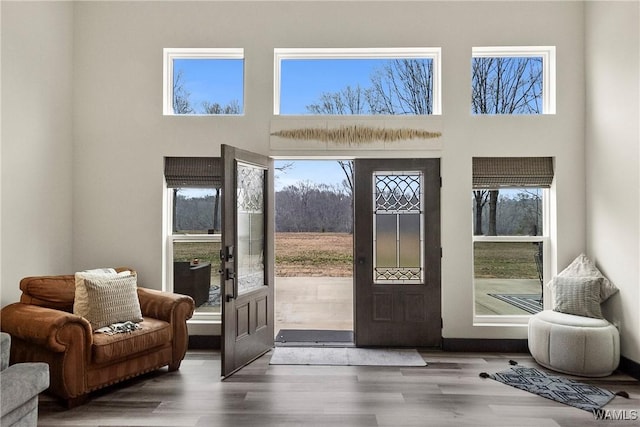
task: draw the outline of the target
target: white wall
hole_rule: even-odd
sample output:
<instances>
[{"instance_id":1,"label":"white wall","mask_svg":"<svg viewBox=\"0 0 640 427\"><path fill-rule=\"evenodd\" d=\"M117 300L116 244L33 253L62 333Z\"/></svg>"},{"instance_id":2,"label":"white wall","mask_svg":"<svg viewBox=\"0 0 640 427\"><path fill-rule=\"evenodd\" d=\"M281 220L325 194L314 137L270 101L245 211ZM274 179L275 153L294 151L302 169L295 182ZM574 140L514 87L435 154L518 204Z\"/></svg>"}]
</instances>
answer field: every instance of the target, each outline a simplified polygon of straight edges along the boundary
<instances>
[{"instance_id":1,"label":"white wall","mask_svg":"<svg viewBox=\"0 0 640 427\"><path fill-rule=\"evenodd\" d=\"M640 84L639 40L640 2L589 2L586 7L586 69L587 107L586 111L587 233L588 252L596 261L599 267L621 291L604 305L606 317L621 324L621 354L640 364L640 148Z\"/></svg>"},{"instance_id":2,"label":"white wall","mask_svg":"<svg viewBox=\"0 0 640 427\"><path fill-rule=\"evenodd\" d=\"M442 46L443 116L423 119L425 124L443 132L440 150L346 150L340 155L441 157L444 187L442 192L443 298L444 338L526 338L525 327L472 326L471 165L472 156L554 156L556 160L557 229L553 231L552 254L559 265L565 264L585 249L584 118L584 4L577 2L344 2L76 2L73 6L73 206L72 263L58 262L55 269L73 270L106 265L130 265L138 270L142 284L160 289L162 272L162 189L164 156L218 156L222 142L271 155L305 155L304 151L271 146L269 135L272 124L283 124L272 116L273 47L365 47ZM469 115L471 46L550 45L557 46L557 115L537 117L473 117ZM241 117L162 117L162 51L164 47L245 47L245 115ZM14 29L16 42L35 37ZM30 14L27 6L11 6L19 10L23 21ZM46 211L37 210L35 222L48 218ZM29 28L39 37L47 37L47 31ZM316 149L307 155L336 154ZM3 205L8 201L3 189Z\"/></svg>"},{"instance_id":3,"label":"white wall","mask_svg":"<svg viewBox=\"0 0 640 427\"><path fill-rule=\"evenodd\" d=\"M269 138L272 114L273 47L355 47L442 46L443 58L443 117L426 119L443 132L442 150L415 152L365 150L364 155L384 157L425 155L441 157L444 185L442 194L443 292L444 336L461 338L526 337L526 328L472 327L471 211L470 206L471 157L480 155L555 156L557 165L558 232L553 245L560 263L567 263L585 247L584 131L583 4L570 2L530 3L355 2L351 3L217 2L170 3L89 2L76 4L75 33L74 237L74 269L103 265L132 264L146 286L160 287L162 266L162 158L169 155L218 155L221 142L268 154L287 155L287 149L271 150ZM556 45L558 52L558 114L541 117L471 117L469 113L471 46ZM162 47L244 47L246 56L245 117L162 117Z\"/></svg>"},{"instance_id":4,"label":"white wall","mask_svg":"<svg viewBox=\"0 0 640 427\"><path fill-rule=\"evenodd\" d=\"M70 273L72 264L72 99L72 58L73 8L72 3L23 3L1 2L2 14L1 28L2 36L2 119L1 124L2 146L1 265L1 306L19 300L19 279L29 275Z\"/></svg>"}]
</instances>

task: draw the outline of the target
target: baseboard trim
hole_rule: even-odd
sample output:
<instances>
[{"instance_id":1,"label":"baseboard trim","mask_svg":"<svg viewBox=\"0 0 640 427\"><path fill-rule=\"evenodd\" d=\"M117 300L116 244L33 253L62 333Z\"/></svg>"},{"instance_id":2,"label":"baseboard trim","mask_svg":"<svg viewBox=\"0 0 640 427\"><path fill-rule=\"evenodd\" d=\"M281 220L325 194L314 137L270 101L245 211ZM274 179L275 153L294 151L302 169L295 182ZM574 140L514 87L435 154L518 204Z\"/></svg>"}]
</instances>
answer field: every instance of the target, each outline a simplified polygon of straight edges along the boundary
<instances>
[{"instance_id":1,"label":"baseboard trim","mask_svg":"<svg viewBox=\"0 0 640 427\"><path fill-rule=\"evenodd\" d=\"M618 370L640 381L640 364L623 356L621 356L619 365Z\"/></svg>"},{"instance_id":2,"label":"baseboard trim","mask_svg":"<svg viewBox=\"0 0 640 427\"><path fill-rule=\"evenodd\" d=\"M189 338L188 349L221 349L221 336L217 335L190 335Z\"/></svg>"},{"instance_id":3,"label":"baseboard trim","mask_svg":"<svg viewBox=\"0 0 640 427\"><path fill-rule=\"evenodd\" d=\"M454 338L443 338L442 343L442 348L444 351L459 352L490 352L513 353L529 353L528 344L528 339L476 339Z\"/></svg>"}]
</instances>

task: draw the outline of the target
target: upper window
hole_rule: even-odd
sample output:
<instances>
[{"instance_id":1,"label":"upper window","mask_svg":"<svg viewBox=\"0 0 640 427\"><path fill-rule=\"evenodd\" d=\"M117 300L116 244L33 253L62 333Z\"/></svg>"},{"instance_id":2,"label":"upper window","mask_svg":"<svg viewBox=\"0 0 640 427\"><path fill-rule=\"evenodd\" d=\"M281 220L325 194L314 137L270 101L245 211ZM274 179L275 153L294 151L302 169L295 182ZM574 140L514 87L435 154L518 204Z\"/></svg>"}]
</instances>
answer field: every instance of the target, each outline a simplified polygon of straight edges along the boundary
<instances>
[{"instance_id":1,"label":"upper window","mask_svg":"<svg viewBox=\"0 0 640 427\"><path fill-rule=\"evenodd\" d=\"M481 115L518 115L555 114L555 47L474 47L471 66L472 78L471 113Z\"/></svg>"},{"instance_id":2,"label":"upper window","mask_svg":"<svg viewBox=\"0 0 640 427\"><path fill-rule=\"evenodd\" d=\"M163 110L165 115L243 115L244 49L224 48L213 49L207 48L196 49L188 48L164 48L164 103Z\"/></svg>"},{"instance_id":3,"label":"upper window","mask_svg":"<svg viewBox=\"0 0 640 427\"><path fill-rule=\"evenodd\" d=\"M440 48L405 48L373 49L275 49L274 115L421 115L440 114Z\"/></svg>"}]
</instances>

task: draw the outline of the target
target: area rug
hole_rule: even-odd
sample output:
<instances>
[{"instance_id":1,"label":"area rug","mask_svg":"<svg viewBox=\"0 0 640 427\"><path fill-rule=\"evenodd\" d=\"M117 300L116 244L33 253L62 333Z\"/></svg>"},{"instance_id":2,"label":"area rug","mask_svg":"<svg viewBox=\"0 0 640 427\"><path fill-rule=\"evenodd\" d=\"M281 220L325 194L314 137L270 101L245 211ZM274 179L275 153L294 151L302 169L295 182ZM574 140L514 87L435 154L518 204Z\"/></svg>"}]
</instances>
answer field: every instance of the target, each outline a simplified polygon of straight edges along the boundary
<instances>
[{"instance_id":1,"label":"area rug","mask_svg":"<svg viewBox=\"0 0 640 427\"><path fill-rule=\"evenodd\" d=\"M343 366L398 366L403 367L426 366L426 362L415 349L381 349L347 348L307 347L276 347L270 361L270 365L320 365Z\"/></svg>"},{"instance_id":2,"label":"area rug","mask_svg":"<svg viewBox=\"0 0 640 427\"><path fill-rule=\"evenodd\" d=\"M514 366L510 369L493 374L481 373L480 376L484 378L490 378L516 388L568 405L591 412L599 409L608 403L616 396L629 397L626 392L614 393L605 389L562 377L548 374L535 368ZM517 365L517 362L509 361L513 365Z\"/></svg>"},{"instance_id":3,"label":"area rug","mask_svg":"<svg viewBox=\"0 0 640 427\"><path fill-rule=\"evenodd\" d=\"M508 303L520 309L532 314L535 314L542 311L542 305L541 298L540 294L488 294L488 295Z\"/></svg>"}]
</instances>

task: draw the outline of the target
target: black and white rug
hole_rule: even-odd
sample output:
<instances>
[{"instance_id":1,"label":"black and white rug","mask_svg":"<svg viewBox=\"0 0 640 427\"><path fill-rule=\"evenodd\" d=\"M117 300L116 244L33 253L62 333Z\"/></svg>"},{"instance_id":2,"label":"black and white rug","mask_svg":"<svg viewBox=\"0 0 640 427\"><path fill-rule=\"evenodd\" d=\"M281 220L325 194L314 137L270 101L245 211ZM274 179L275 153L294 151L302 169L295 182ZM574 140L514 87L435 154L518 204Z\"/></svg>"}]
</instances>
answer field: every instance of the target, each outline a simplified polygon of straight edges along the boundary
<instances>
[{"instance_id":1,"label":"black and white rug","mask_svg":"<svg viewBox=\"0 0 640 427\"><path fill-rule=\"evenodd\" d=\"M488 295L510 304L520 309L532 314L535 314L543 310L541 295L539 294L488 294Z\"/></svg>"},{"instance_id":2,"label":"black and white rug","mask_svg":"<svg viewBox=\"0 0 640 427\"><path fill-rule=\"evenodd\" d=\"M511 361L511 365L516 364L510 369L493 374L481 373L480 376L484 378L490 378L508 385L561 403L592 412L601 408L612 400L616 395L625 397L629 396L624 392L614 393L605 389L562 377L548 374L535 368L522 367Z\"/></svg>"}]
</instances>

